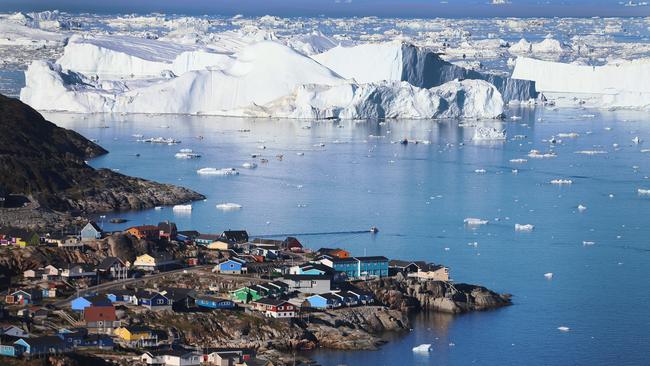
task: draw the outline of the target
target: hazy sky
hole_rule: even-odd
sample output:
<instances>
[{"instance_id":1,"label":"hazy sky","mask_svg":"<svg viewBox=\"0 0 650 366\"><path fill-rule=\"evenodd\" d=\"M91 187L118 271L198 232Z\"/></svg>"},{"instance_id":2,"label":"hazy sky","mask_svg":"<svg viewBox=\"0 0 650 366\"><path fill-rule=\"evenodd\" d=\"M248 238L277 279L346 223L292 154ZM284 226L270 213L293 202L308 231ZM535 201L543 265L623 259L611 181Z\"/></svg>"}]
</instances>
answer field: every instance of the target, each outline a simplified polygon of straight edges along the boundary
<instances>
[{"instance_id":1,"label":"hazy sky","mask_svg":"<svg viewBox=\"0 0 650 366\"><path fill-rule=\"evenodd\" d=\"M129 0L0 0L0 11L18 11L51 10L56 9L73 12L126 13L146 13L153 12L186 14L190 15L215 14L231 15L238 14L250 15L311 16L323 15L328 16L363 16L367 15L386 16L421 17L450 16L454 17L471 16L603 16L614 15L645 16L650 15L650 6L625 7L615 0L509 0L509 4L495 5L488 4L491 0L319 0ZM636 2L649 0L632 0Z\"/></svg>"}]
</instances>

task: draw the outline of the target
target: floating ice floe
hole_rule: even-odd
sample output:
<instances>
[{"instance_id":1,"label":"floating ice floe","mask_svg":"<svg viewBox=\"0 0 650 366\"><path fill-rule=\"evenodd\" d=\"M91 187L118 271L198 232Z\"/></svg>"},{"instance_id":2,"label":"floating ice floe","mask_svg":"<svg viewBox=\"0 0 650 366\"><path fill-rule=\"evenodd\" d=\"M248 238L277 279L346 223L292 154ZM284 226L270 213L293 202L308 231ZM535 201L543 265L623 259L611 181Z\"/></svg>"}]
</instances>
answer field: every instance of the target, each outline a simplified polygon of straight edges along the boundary
<instances>
[{"instance_id":1,"label":"floating ice floe","mask_svg":"<svg viewBox=\"0 0 650 366\"><path fill-rule=\"evenodd\" d=\"M527 162L529 160L521 158L517 158L515 159L510 159L509 161L512 163L522 164Z\"/></svg>"},{"instance_id":2,"label":"floating ice floe","mask_svg":"<svg viewBox=\"0 0 650 366\"><path fill-rule=\"evenodd\" d=\"M580 150L575 152L576 154L591 155L607 154L607 151L601 150Z\"/></svg>"},{"instance_id":3,"label":"floating ice floe","mask_svg":"<svg viewBox=\"0 0 650 366\"><path fill-rule=\"evenodd\" d=\"M554 179L550 181L551 184L558 185L569 185L573 183L573 181L569 179Z\"/></svg>"},{"instance_id":4,"label":"floating ice floe","mask_svg":"<svg viewBox=\"0 0 650 366\"><path fill-rule=\"evenodd\" d=\"M471 226L486 225L490 221L482 219L478 218L465 218L464 221L465 224Z\"/></svg>"},{"instance_id":5,"label":"floating ice floe","mask_svg":"<svg viewBox=\"0 0 650 366\"><path fill-rule=\"evenodd\" d=\"M552 279L553 277L553 273L551 272L547 272L549 273L545 273L544 276L544 277L548 279Z\"/></svg>"},{"instance_id":6,"label":"floating ice floe","mask_svg":"<svg viewBox=\"0 0 650 366\"><path fill-rule=\"evenodd\" d=\"M557 137L562 138L575 138L579 137L579 134L575 132L571 132L569 133L559 133L558 132Z\"/></svg>"},{"instance_id":7,"label":"floating ice floe","mask_svg":"<svg viewBox=\"0 0 650 366\"><path fill-rule=\"evenodd\" d=\"M177 205L173 206L173 211L181 211L185 212L192 211L192 206L191 204L189 205Z\"/></svg>"},{"instance_id":8,"label":"floating ice floe","mask_svg":"<svg viewBox=\"0 0 650 366\"><path fill-rule=\"evenodd\" d=\"M418 346L417 346L412 349L413 352L420 353L428 353L431 351L432 347L432 345L430 344L422 344Z\"/></svg>"},{"instance_id":9,"label":"floating ice floe","mask_svg":"<svg viewBox=\"0 0 650 366\"><path fill-rule=\"evenodd\" d=\"M161 206L157 206L153 208L156 210L162 210L162 207Z\"/></svg>"},{"instance_id":10,"label":"floating ice floe","mask_svg":"<svg viewBox=\"0 0 650 366\"><path fill-rule=\"evenodd\" d=\"M577 207L578 211L583 212L588 209L587 208L587 207L581 204L580 203Z\"/></svg>"},{"instance_id":11,"label":"floating ice floe","mask_svg":"<svg viewBox=\"0 0 650 366\"><path fill-rule=\"evenodd\" d=\"M173 138L156 137L154 138L145 138L139 139L136 141L141 142L156 144L169 144L167 145L178 144L182 142Z\"/></svg>"},{"instance_id":12,"label":"floating ice floe","mask_svg":"<svg viewBox=\"0 0 650 366\"><path fill-rule=\"evenodd\" d=\"M175 158L180 159L191 159L200 158L201 154L193 152L193 150L191 149L182 149L177 153L175 154Z\"/></svg>"},{"instance_id":13,"label":"floating ice floe","mask_svg":"<svg viewBox=\"0 0 650 366\"><path fill-rule=\"evenodd\" d=\"M486 172L486 170L484 169L475 169L475 171L474 172L478 174L485 174Z\"/></svg>"},{"instance_id":14,"label":"floating ice floe","mask_svg":"<svg viewBox=\"0 0 650 366\"><path fill-rule=\"evenodd\" d=\"M515 231L524 231L529 232L534 230L534 225L530 224L515 224Z\"/></svg>"},{"instance_id":15,"label":"floating ice floe","mask_svg":"<svg viewBox=\"0 0 650 366\"><path fill-rule=\"evenodd\" d=\"M635 136L632 140L633 143L635 144L639 144L643 142L643 140L642 140L637 136Z\"/></svg>"},{"instance_id":16,"label":"floating ice floe","mask_svg":"<svg viewBox=\"0 0 650 366\"><path fill-rule=\"evenodd\" d=\"M650 189L643 189L639 188L638 190L637 188L637 193L640 195L650 195Z\"/></svg>"},{"instance_id":17,"label":"floating ice floe","mask_svg":"<svg viewBox=\"0 0 650 366\"><path fill-rule=\"evenodd\" d=\"M505 130L500 130L495 128L489 127L478 126L475 130L473 140L478 141L501 141L506 140L507 135Z\"/></svg>"},{"instance_id":18,"label":"floating ice floe","mask_svg":"<svg viewBox=\"0 0 650 366\"><path fill-rule=\"evenodd\" d=\"M234 203L221 203L216 205L216 208L222 210L226 211L233 210L237 210L242 208L242 205Z\"/></svg>"},{"instance_id":19,"label":"floating ice floe","mask_svg":"<svg viewBox=\"0 0 650 366\"><path fill-rule=\"evenodd\" d=\"M257 168L257 164L252 162L247 162L242 164L242 167L248 169L253 169Z\"/></svg>"},{"instance_id":20,"label":"floating ice floe","mask_svg":"<svg viewBox=\"0 0 650 366\"><path fill-rule=\"evenodd\" d=\"M584 241L582 242L583 246L590 246L595 245L595 242L593 241Z\"/></svg>"},{"instance_id":21,"label":"floating ice floe","mask_svg":"<svg viewBox=\"0 0 650 366\"><path fill-rule=\"evenodd\" d=\"M197 174L202 175L216 175L223 176L234 175L238 175L239 173L236 169L232 168L223 168L219 169L215 168L202 168L198 170L197 169Z\"/></svg>"},{"instance_id":22,"label":"floating ice floe","mask_svg":"<svg viewBox=\"0 0 650 366\"><path fill-rule=\"evenodd\" d=\"M559 331L564 332L569 332L570 330L570 328L565 326L561 326L557 328Z\"/></svg>"},{"instance_id":23,"label":"floating ice floe","mask_svg":"<svg viewBox=\"0 0 650 366\"><path fill-rule=\"evenodd\" d=\"M555 158L557 155L553 152L543 153L538 150L532 149L534 150L530 150L528 154L528 157L537 159L550 158Z\"/></svg>"}]
</instances>

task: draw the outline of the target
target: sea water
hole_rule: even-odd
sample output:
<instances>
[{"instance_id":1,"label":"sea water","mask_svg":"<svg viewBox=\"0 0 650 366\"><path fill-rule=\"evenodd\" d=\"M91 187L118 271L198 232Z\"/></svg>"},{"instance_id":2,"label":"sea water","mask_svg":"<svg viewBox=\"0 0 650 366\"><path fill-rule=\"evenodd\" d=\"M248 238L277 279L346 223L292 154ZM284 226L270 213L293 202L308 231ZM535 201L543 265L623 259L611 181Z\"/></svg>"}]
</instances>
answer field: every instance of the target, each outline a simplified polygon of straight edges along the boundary
<instances>
[{"instance_id":1,"label":"sea water","mask_svg":"<svg viewBox=\"0 0 650 366\"><path fill-rule=\"evenodd\" d=\"M480 284L499 292L513 294L513 307L464 315L420 314L414 318L413 330L400 335L388 335L390 342L376 351L317 351L306 354L324 365L491 365L646 364L650 334L649 233L650 196L639 195L637 189L650 189L650 142L650 122L645 112L539 108L509 109L508 114L522 119L498 121L451 121L391 121L323 122L183 116L130 115L124 116L47 114L49 119L66 128L72 128L106 148L111 153L89 161L93 167L114 169L126 174L184 186L207 195L207 200L192 203L192 212L180 212L170 209L112 213L98 218L105 230L119 230L136 224L155 224L166 219L177 223L180 229L214 233L229 229L246 229L253 236L295 234L308 248L343 247L358 255L384 255L390 258L421 260L448 265L454 281ZM506 130L507 141L489 143L472 141L475 123ZM205 167L238 169L240 175L220 176L199 175L195 171ZM179 145L141 143L135 135L180 139ZM202 154L199 159L177 159L173 156L182 148ZM367 230L376 225L380 233L317 235L306 234ZM557 157L538 159L527 157L531 149L555 153ZM430 354L414 354L410 349L425 342L433 344ZM468 228L463 220L470 217L488 220L488 224ZM243 206L236 210L218 210L216 204L235 203ZM107 222L112 216L129 219L129 223L116 225ZM534 231L515 231L515 224L533 224ZM572 180L572 185L549 184L554 179ZM422 142L403 145L396 142L405 138ZM601 150L607 153L588 155L575 152ZM256 162L256 169L241 168L246 162ZM528 159L525 163L512 163L511 159ZM647 142L632 143L636 135ZM566 333L557 329L564 326L571 329ZM553 272L551 280L543 274Z\"/></svg>"}]
</instances>

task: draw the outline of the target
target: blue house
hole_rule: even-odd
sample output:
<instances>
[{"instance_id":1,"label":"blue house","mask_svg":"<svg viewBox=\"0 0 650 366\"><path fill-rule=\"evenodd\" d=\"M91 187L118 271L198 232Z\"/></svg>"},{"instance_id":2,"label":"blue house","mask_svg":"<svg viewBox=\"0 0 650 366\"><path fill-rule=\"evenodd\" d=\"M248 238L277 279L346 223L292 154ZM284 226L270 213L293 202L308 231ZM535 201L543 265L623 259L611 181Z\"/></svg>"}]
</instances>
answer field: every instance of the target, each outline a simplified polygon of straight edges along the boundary
<instances>
[{"instance_id":1,"label":"blue house","mask_svg":"<svg viewBox=\"0 0 650 366\"><path fill-rule=\"evenodd\" d=\"M67 352L69 349L62 337L56 336L42 336L40 337L18 339L14 344L16 351L28 357L35 357L35 356Z\"/></svg>"},{"instance_id":2,"label":"blue house","mask_svg":"<svg viewBox=\"0 0 650 366\"><path fill-rule=\"evenodd\" d=\"M0 345L0 356L13 357L17 357L21 355L22 354L21 349L19 346L17 350L14 344L2 344L4 345Z\"/></svg>"},{"instance_id":3,"label":"blue house","mask_svg":"<svg viewBox=\"0 0 650 366\"><path fill-rule=\"evenodd\" d=\"M90 221L82 228L81 233L81 240L84 241L90 241L98 239L100 239L102 235L102 229L94 222Z\"/></svg>"},{"instance_id":4,"label":"blue house","mask_svg":"<svg viewBox=\"0 0 650 366\"><path fill-rule=\"evenodd\" d=\"M131 303L132 301L133 292L128 290L113 290L105 295L112 302L122 302Z\"/></svg>"},{"instance_id":5,"label":"blue house","mask_svg":"<svg viewBox=\"0 0 650 366\"><path fill-rule=\"evenodd\" d=\"M133 298L136 300L138 305L145 307L151 310L172 310L172 305L171 301L167 297L160 293L144 291L140 291L135 294Z\"/></svg>"},{"instance_id":6,"label":"blue house","mask_svg":"<svg viewBox=\"0 0 650 366\"><path fill-rule=\"evenodd\" d=\"M214 270L216 272L228 274L241 274L247 272L246 261L234 257L217 264Z\"/></svg>"},{"instance_id":7,"label":"blue house","mask_svg":"<svg viewBox=\"0 0 650 366\"><path fill-rule=\"evenodd\" d=\"M88 335L82 338L76 347L79 348L90 348L109 349L113 349L115 345L113 339L107 335L99 334L91 334L93 335Z\"/></svg>"},{"instance_id":8,"label":"blue house","mask_svg":"<svg viewBox=\"0 0 650 366\"><path fill-rule=\"evenodd\" d=\"M211 309L230 309L235 308L235 303L230 300L208 295L196 295L195 298L195 304L200 307Z\"/></svg>"},{"instance_id":9,"label":"blue house","mask_svg":"<svg viewBox=\"0 0 650 366\"><path fill-rule=\"evenodd\" d=\"M348 278L371 277L383 277L388 276L388 258L381 256L368 256L366 257L332 258L325 258L321 260L321 262L339 272L344 272Z\"/></svg>"},{"instance_id":10,"label":"blue house","mask_svg":"<svg viewBox=\"0 0 650 366\"><path fill-rule=\"evenodd\" d=\"M75 298L71 302L71 309L75 311L82 311L90 306L111 306L112 304L111 300L107 296L103 295L97 295L95 296L84 296Z\"/></svg>"},{"instance_id":11,"label":"blue house","mask_svg":"<svg viewBox=\"0 0 650 366\"><path fill-rule=\"evenodd\" d=\"M312 308L323 309L332 309L337 308L343 306L340 298L330 293L324 293L322 294L313 295L307 298L307 300Z\"/></svg>"}]
</instances>

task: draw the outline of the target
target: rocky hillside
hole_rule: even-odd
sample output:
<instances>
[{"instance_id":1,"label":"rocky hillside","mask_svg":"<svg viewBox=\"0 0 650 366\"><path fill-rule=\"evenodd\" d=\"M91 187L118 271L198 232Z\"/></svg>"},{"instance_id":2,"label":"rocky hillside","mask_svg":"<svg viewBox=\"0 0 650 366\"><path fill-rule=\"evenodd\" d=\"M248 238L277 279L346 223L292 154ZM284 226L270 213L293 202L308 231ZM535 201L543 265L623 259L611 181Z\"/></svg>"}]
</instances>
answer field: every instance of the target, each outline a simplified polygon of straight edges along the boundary
<instances>
[{"instance_id":1,"label":"rocky hillside","mask_svg":"<svg viewBox=\"0 0 650 366\"><path fill-rule=\"evenodd\" d=\"M141 209L155 206L181 203L204 198L203 196L188 189L127 176L105 169L96 170L86 164L85 160L107 153L103 148L73 131L61 128L46 120L36 111L20 101L0 95L0 167L0 186L10 193L30 196L42 206L59 211L77 210L88 213L118 210Z\"/></svg>"},{"instance_id":2,"label":"rocky hillside","mask_svg":"<svg viewBox=\"0 0 650 366\"><path fill-rule=\"evenodd\" d=\"M377 299L392 309L398 309L404 311L423 309L449 313L460 313L485 310L511 305L511 294L499 294L481 286L459 283L454 283L438 281L418 281L414 279L407 279L399 275L394 277L360 283L359 286L364 288L374 293Z\"/></svg>"}]
</instances>

